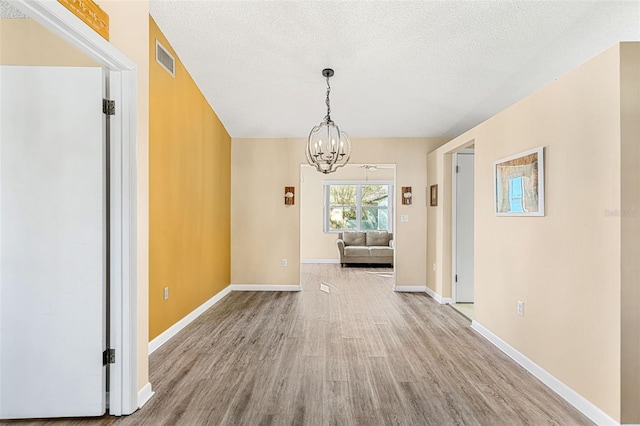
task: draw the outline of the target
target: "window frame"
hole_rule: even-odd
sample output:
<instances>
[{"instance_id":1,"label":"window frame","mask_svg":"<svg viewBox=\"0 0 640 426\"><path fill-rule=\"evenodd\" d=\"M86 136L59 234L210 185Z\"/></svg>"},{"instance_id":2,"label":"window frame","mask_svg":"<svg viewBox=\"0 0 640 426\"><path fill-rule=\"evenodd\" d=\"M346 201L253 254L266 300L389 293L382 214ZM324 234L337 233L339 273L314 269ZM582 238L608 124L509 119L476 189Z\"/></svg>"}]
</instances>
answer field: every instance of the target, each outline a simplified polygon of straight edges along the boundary
<instances>
[{"instance_id":1,"label":"window frame","mask_svg":"<svg viewBox=\"0 0 640 426\"><path fill-rule=\"evenodd\" d=\"M323 231L326 233L336 233L352 231L353 232L365 232L371 230L364 230L361 228L362 222L362 214L363 210L374 210L386 209L388 212L388 221L389 227L388 232L393 232L394 224L394 181L388 180L377 180L373 181L355 180L328 180L323 182L323 195L324 199L323 208ZM356 213L356 229L331 229L329 221L330 214L329 213L332 207L340 207L345 208L355 207ZM372 206L362 206L362 185L384 185L388 187L388 204L386 207ZM356 186L356 205L331 205L330 200L330 187L339 185L351 185Z\"/></svg>"}]
</instances>

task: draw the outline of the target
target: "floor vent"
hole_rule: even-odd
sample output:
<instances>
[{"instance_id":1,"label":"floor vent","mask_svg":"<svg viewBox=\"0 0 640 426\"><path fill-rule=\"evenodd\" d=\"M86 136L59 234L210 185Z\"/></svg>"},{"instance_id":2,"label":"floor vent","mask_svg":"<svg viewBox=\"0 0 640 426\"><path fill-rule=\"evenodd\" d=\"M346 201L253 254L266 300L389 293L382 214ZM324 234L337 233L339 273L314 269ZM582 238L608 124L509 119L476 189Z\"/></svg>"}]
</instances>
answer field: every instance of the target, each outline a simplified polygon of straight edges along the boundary
<instances>
[{"instance_id":1,"label":"floor vent","mask_svg":"<svg viewBox=\"0 0 640 426\"><path fill-rule=\"evenodd\" d=\"M169 73L175 78L175 62L174 58L164 46L156 39L156 61Z\"/></svg>"}]
</instances>

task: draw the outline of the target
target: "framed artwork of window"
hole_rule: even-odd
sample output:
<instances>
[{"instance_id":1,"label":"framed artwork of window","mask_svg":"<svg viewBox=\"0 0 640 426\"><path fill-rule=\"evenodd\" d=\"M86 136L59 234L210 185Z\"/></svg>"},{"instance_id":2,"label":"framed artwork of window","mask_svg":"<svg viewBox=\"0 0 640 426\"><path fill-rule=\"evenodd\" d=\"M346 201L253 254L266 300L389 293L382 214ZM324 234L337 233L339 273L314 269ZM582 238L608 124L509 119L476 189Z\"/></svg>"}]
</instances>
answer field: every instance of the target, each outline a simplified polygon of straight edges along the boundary
<instances>
[{"instance_id":1,"label":"framed artwork of window","mask_svg":"<svg viewBox=\"0 0 640 426\"><path fill-rule=\"evenodd\" d=\"M496 216L545 216L544 191L544 148L541 147L499 160L494 163L494 212Z\"/></svg>"}]
</instances>

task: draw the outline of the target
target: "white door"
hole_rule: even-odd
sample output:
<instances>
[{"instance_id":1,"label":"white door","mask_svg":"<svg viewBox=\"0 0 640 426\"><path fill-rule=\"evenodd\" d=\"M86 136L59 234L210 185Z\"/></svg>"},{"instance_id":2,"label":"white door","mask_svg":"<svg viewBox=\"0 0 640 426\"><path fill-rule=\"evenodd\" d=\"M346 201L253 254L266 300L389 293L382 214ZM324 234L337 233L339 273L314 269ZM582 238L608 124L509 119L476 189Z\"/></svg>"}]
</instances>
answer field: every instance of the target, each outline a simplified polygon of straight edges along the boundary
<instances>
[{"instance_id":1,"label":"white door","mask_svg":"<svg viewBox=\"0 0 640 426\"><path fill-rule=\"evenodd\" d=\"M98 68L80 68L1 66L0 71L0 418L22 418L102 415L105 411L105 369L102 364L105 316L104 297L106 262L105 190L102 101L102 70Z\"/></svg>"},{"instance_id":2,"label":"white door","mask_svg":"<svg viewBox=\"0 0 640 426\"><path fill-rule=\"evenodd\" d=\"M456 239L455 243L456 251L456 267L454 279L456 303L474 303L474 157L473 153L457 153L455 213Z\"/></svg>"}]
</instances>

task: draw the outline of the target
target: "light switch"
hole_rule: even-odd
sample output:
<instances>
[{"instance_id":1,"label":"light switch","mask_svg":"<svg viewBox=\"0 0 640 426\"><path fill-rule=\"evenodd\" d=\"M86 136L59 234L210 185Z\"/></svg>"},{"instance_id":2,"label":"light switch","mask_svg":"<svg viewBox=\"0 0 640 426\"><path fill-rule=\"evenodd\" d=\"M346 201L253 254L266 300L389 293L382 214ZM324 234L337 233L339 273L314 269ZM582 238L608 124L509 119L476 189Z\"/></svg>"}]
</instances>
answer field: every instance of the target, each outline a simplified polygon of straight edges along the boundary
<instances>
[{"instance_id":1,"label":"light switch","mask_svg":"<svg viewBox=\"0 0 640 426\"><path fill-rule=\"evenodd\" d=\"M400 217L400 221L403 222L409 222L409 216L407 215L401 215Z\"/></svg>"}]
</instances>

